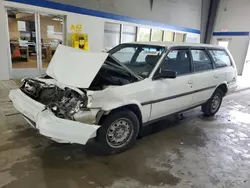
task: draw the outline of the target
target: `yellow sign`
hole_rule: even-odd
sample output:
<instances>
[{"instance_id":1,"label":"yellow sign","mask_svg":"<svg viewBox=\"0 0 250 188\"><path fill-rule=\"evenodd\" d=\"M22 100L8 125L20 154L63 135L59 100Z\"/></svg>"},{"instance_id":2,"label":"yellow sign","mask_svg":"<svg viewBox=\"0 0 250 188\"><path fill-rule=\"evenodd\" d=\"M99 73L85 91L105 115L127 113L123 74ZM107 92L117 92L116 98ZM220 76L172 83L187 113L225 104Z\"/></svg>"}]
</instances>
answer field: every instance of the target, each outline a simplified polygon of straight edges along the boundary
<instances>
[{"instance_id":1,"label":"yellow sign","mask_svg":"<svg viewBox=\"0 0 250 188\"><path fill-rule=\"evenodd\" d=\"M72 24L71 26L71 30L75 31L75 25Z\"/></svg>"},{"instance_id":2,"label":"yellow sign","mask_svg":"<svg viewBox=\"0 0 250 188\"><path fill-rule=\"evenodd\" d=\"M81 24L77 24L76 27L76 32L80 32L78 33L82 32L82 25Z\"/></svg>"},{"instance_id":3,"label":"yellow sign","mask_svg":"<svg viewBox=\"0 0 250 188\"><path fill-rule=\"evenodd\" d=\"M74 48L79 49L79 41L74 41L73 46Z\"/></svg>"},{"instance_id":4,"label":"yellow sign","mask_svg":"<svg viewBox=\"0 0 250 188\"><path fill-rule=\"evenodd\" d=\"M71 30L75 32L81 33L82 31L82 24L75 24L77 25L72 24L71 26Z\"/></svg>"},{"instance_id":5,"label":"yellow sign","mask_svg":"<svg viewBox=\"0 0 250 188\"><path fill-rule=\"evenodd\" d=\"M88 41L88 35L83 33L82 32L82 24L75 24L77 25L72 24L71 27L72 32L73 30L72 37L72 47L79 49L85 50L89 50Z\"/></svg>"}]
</instances>

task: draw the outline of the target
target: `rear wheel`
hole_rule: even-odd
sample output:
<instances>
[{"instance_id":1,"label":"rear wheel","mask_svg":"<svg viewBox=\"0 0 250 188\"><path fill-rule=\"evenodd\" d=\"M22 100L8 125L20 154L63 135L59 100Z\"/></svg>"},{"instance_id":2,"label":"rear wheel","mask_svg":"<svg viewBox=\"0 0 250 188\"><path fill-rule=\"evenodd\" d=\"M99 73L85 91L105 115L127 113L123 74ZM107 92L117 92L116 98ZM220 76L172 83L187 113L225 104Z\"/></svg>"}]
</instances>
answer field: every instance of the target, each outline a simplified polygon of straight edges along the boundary
<instances>
[{"instance_id":1,"label":"rear wheel","mask_svg":"<svg viewBox=\"0 0 250 188\"><path fill-rule=\"evenodd\" d=\"M206 103L202 105L202 110L205 116L213 116L217 113L220 108L222 102L223 96L223 91L220 89L216 89L213 95L212 96Z\"/></svg>"},{"instance_id":2,"label":"rear wheel","mask_svg":"<svg viewBox=\"0 0 250 188\"><path fill-rule=\"evenodd\" d=\"M98 130L97 135L97 140L103 151L108 154L114 154L122 152L130 148L135 145L139 130L139 122L137 116L131 111L126 110L122 110L120 111L112 112L111 114L104 118L104 119L101 124L101 126Z\"/></svg>"}]
</instances>

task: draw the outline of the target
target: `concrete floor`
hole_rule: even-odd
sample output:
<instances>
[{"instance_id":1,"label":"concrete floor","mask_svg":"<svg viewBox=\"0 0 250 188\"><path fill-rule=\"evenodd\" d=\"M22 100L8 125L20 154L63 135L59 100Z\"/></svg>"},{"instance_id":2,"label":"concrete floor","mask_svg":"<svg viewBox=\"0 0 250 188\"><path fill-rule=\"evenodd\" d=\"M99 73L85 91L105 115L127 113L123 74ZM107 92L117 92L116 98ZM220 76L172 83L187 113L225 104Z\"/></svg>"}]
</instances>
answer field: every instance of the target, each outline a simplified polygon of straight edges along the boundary
<instances>
[{"instance_id":1,"label":"concrete floor","mask_svg":"<svg viewBox=\"0 0 250 188\"><path fill-rule=\"evenodd\" d=\"M250 188L250 90L243 91L230 95L224 100L222 108L214 118L204 118L199 108L184 114L184 120L178 120L172 118L152 125L144 129L144 137L138 140L137 145L130 150L121 154L112 156L102 156L98 154L98 149L92 144L86 146L74 145L63 145L57 144L37 134L35 130L31 129L19 113L13 107L7 96L10 89L17 87L15 83L11 81L0 82L0 188L18 188L22 187L41 188L86 188L99 187L122 188L136 188L140 187L151 188L166 188L170 187L187 188L211 188L215 187L236 188Z\"/></svg>"}]
</instances>

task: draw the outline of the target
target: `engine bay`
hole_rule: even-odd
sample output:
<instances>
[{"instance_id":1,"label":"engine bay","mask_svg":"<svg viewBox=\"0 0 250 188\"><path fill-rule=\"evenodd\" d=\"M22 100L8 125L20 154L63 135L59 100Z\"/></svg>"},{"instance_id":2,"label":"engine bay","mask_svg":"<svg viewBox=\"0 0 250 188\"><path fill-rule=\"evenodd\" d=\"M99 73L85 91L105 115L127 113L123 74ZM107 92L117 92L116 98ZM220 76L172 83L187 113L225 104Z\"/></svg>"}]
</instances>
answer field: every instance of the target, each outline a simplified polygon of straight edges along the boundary
<instances>
[{"instance_id":1,"label":"engine bay","mask_svg":"<svg viewBox=\"0 0 250 188\"><path fill-rule=\"evenodd\" d=\"M46 75L46 76L38 78L27 78L23 80L23 84L20 88L22 92L23 92L31 98L40 103L44 104L46 109L50 109L53 114L59 118L67 119L77 121L83 121L86 119L88 98L86 89L78 88L79 92L69 87L60 87L55 84L51 84L48 80L53 80L52 78ZM118 71L111 66L103 66L99 71L88 89L94 91L103 90L110 86L119 86L128 84L137 80L130 75L122 71Z\"/></svg>"},{"instance_id":2,"label":"engine bay","mask_svg":"<svg viewBox=\"0 0 250 188\"><path fill-rule=\"evenodd\" d=\"M115 87L124 85L132 83L139 80L135 76L118 64L109 56L96 75L88 88L79 88L67 86L63 84L62 85L51 77L47 75L35 78L27 78L23 80L23 84L20 88L22 92L23 92L31 98L40 103L44 104L46 109L50 109L53 114L59 118L60 118L78 121L82 121L86 120L87 109L88 99L87 94L87 90L94 91L98 91L103 90L109 87Z\"/></svg>"},{"instance_id":3,"label":"engine bay","mask_svg":"<svg viewBox=\"0 0 250 188\"><path fill-rule=\"evenodd\" d=\"M44 104L46 109L50 109L57 117L65 119L75 120L74 115L80 111L85 109L87 105L88 100L87 96L84 92L81 94L74 90L67 87L63 88L63 89L59 87L56 85L50 84L46 84L48 83L35 79L29 78L24 81L22 86L20 87L21 91L36 101L41 103Z\"/></svg>"}]
</instances>

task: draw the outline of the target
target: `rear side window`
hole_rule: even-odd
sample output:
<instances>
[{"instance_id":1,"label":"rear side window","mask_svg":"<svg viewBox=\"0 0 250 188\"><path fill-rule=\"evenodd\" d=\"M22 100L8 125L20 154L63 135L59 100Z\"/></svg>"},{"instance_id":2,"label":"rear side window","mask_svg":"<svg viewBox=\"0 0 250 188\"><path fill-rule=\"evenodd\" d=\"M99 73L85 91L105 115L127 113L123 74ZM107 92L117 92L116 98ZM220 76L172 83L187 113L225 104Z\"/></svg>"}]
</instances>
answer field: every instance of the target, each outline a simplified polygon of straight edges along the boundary
<instances>
[{"instance_id":1,"label":"rear side window","mask_svg":"<svg viewBox=\"0 0 250 188\"><path fill-rule=\"evenodd\" d=\"M224 67L231 66L231 61L229 55L225 52L227 51L221 50L208 50L212 57L215 63L215 68L219 68Z\"/></svg>"},{"instance_id":2,"label":"rear side window","mask_svg":"<svg viewBox=\"0 0 250 188\"><path fill-rule=\"evenodd\" d=\"M209 70L213 68L212 65L212 63L207 54L205 50L198 50L192 49L191 51L193 62L195 72L197 72Z\"/></svg>"}]
</instances>

